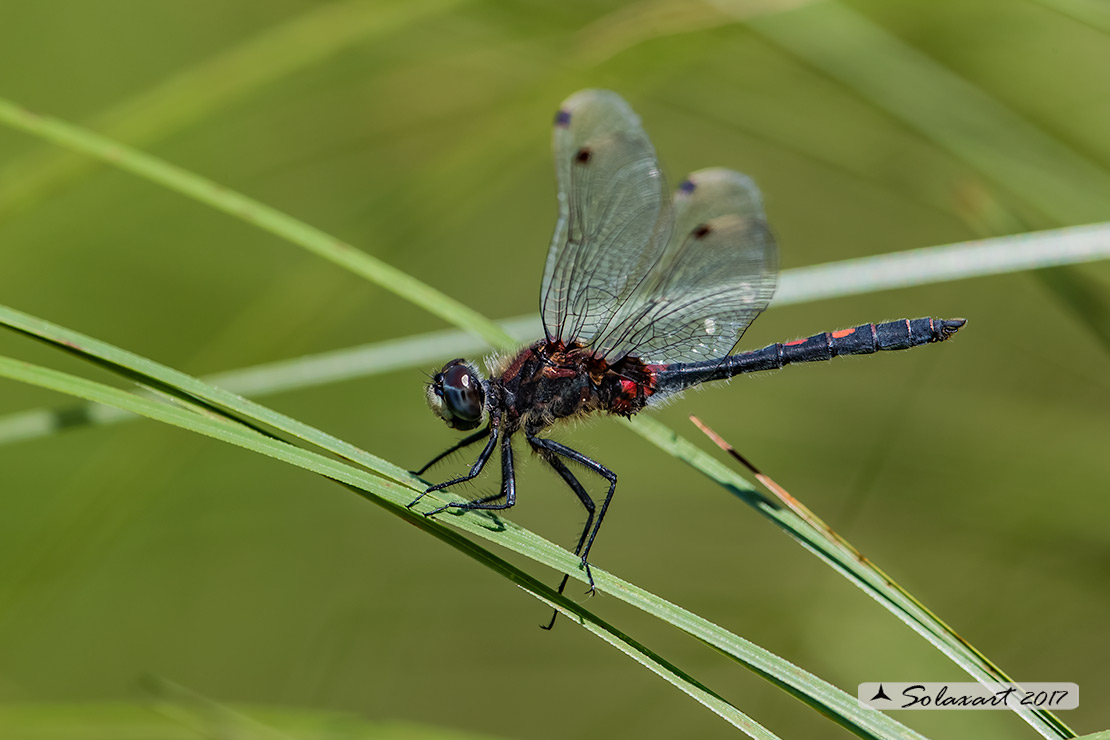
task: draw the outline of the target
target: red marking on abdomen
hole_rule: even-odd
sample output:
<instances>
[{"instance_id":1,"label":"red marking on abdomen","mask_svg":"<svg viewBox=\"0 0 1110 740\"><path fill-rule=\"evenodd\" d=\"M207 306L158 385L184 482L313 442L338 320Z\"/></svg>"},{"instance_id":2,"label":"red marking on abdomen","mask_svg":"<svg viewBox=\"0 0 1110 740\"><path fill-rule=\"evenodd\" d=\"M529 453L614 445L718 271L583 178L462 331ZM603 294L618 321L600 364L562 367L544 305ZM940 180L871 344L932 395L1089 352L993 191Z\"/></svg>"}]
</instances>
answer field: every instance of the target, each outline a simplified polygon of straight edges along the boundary
<instances>
[{"instance_id":1,"label":"red marking on abdomen","mask_svg":"<svg viewBox=\"0 0 1110 740\"><path fill-rule=\"evenodd\" d=\"M806 339L799 339L795 340L785 343L784 342L784 346L794 346L798 345L803 344L808 340Z\"/></svg>"},{"instance_id":2,"label":"red marking on abdomen","mask_svg":"<svg viewBox=\"0 0 1110 740\"><path fill-rule=\"evenodd\" d=\"M647 375L647 382L642 386L645 398L651 396L655 391L657 383L657 374L661 371L665 369L668 365L644 365Z\"/></svg>"},{"instance_id":3,"label":"red marking on abdomen","mask_svg":"<svg viewBox=\"0 0 1110 740\"><path fill-rule=\"evenodd\" d=\"M852 334L857 330L854 328L848 329L838 330L831 333L831 336L836 339L842 338Z\"/></svg>"},{"instance_id":4,"label":"red marking on abdomen","mask_svg":"<svg viewBox=\"0 0 1110 740\"><path fill-rule=\"evenodd\" d=\"M611 411L618 414L629 416L633 411L633 405L640 396L640 390L641 386L634 381L622 378L618 380L620 392L611 404Z\"/></svg>"}]
</instances>

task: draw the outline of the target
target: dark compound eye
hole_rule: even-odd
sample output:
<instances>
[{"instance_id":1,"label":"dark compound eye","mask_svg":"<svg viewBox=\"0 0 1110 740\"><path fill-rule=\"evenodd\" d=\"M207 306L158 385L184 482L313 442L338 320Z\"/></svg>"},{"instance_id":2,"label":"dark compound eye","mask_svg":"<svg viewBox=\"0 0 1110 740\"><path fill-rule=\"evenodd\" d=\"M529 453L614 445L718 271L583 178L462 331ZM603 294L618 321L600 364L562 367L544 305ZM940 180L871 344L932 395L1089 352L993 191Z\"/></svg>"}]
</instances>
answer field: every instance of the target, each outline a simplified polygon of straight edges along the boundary
<instances>
[{"instance_id":1,"label":"dark compound eye","mask_svg":"<svg viewBox=\"0 0 1110 740\"><path fill-rule=\"evenodd\" d=\"M438 395L442 395L446 408L454 419L453 427L463 429L472 428L478 425L483 415L484 392L480 379L471 367L459 359L447 364L434 383Z\"/></svg>"}]
</instances>

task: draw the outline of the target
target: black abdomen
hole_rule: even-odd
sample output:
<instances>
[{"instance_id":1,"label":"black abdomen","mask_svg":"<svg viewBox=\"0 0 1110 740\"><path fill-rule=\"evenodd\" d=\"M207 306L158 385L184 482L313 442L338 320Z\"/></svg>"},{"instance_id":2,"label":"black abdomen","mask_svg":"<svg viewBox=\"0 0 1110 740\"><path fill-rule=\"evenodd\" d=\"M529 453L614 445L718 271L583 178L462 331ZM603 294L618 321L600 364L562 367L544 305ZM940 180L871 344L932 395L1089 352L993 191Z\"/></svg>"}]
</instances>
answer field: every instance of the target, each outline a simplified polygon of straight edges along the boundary
<instances>
[{"instance_id":1,"label":"black abdomen","mask_svg":"<svg viewBox=\"0 0 1110 740\"><path fill-rule=\"evenodd\" d=\"M788 364L829 360L840 355L869 354L879 351L899 350L946 340L966 323L965 319L920 318L861 325L854 328L818 334L801 340L773 344L759 350L731 356L718 360L669 366L658 374L659 390L664 393L678 391L701 382L724 379L745 373L779 369Z\"/></svg>"}]
</instances>

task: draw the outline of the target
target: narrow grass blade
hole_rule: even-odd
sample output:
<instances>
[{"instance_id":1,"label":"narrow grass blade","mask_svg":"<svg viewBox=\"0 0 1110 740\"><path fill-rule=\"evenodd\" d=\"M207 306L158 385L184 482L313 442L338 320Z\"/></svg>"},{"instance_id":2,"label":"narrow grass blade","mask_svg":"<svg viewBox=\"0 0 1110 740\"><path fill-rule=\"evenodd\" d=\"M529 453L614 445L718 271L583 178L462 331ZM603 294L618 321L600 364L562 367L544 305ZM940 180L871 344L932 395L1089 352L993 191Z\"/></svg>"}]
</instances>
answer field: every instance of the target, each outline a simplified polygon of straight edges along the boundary
<instances>
[{"instance_id":1,"label":"narrow grass blade","mask_svg":"<svg viewBox=\"0 0 1110 740\"><path fill-rule=\"evenodd\" d=\"M1110 174L974 85L843 4L830 0L791 11L747 19L747 24L764 37L833 78L978 170L1000 191L1011 193L1022 201L1026 213L1039 215L1045 226L1082 223L1106 219L1110 209Z\"/></svg>"},{"instance_id":2,"label":"narrow grass blade","mask_svg":"<svg viewBox=\"0 0 1110 740\"><path fill-rule=\"evenodd\" d=\"M780 306L899 288L1102 260L1110 258L1110 222L1098 223L922 248L795 269L783 273L781 285L771 306Z\"/></svg>"},{"instance_id":3,"label":"narrow grass blade","mask_svg":"<svg viewBox=\"0 0 1110 740\"><path fill-rule=\"evenodd\" d=\"M65 373L0 356L0 376L109 405L269 456L336 481L505 576L533 596L623 652L752 737L761 740L777 740L775 736L729 703L650 651L614 629L581 607L500 558L445 526L406 507L417 492L417 488L402 486L363 470L267 436L228 419L205 414ZM505 545L516 528L507 528L501 521L495 521L494 530L504 536L490 537L486 528L491 517L453 517L455 525ZM820 690L819 684L813 683L808 688ZM524 547L511 548L522 552Z\"/></svg>"},{"instance_id":4,"label":"narrow grass blade","mask_svg":"<svg viewBox=\"0 0 1110 740\"><path fill-rule=\"evenodd\" d=\"M473 312L461 312L454 308L458 305L408 276L398 285L389 281L400 273L364 255L357 259L350 255L359 254L348 245L337 243L325 234L243 197L220 190L214 184L134 151L127 149L58 121L29 114L8 103L0 102L0 119L16 126L103 158L116 159L123 167L224 210L246 218L372 280L383 281L397 292L440 316L479 333L497 346L505 346L510 340L488 321ZM714 631L715 626L692 619L684 629L760 671L757 663L739 656L751 647L734 641L728 633L720 634ZM659 607L657 603L630 587L624 591L612 591L631 603L645 603L649 609ZM685 441L655 424L656 443L668 450L667 435L672 443ZM645 420L637 428L650 427L652 422ZM854 700L848 696L851 706L856 706ZM833 694L838 701L844 697ZM329 445L335 440L323 440ZM117 363L116 368L127 367Z\"/></svg>"},{"instance_id":5,"label":"narrow grass blade","mask_svg":"<svg viewBox=\"0 0 1110 740\"><path fill-rule=\"evenodd\" d=\"M594 66L644 42L666 36L708 30L758 16L786 11L818 0L726 0L730 13L724 13L716 6L721 3L684 3L671 0L642 0L618 8L578 32L576 42L577 56L580 62Z\"/></svg>"},{"instance_id":6,"label":"narrow grass blade","mask_svg":"<svg viewBox=\"0 0 1110 740\"><path fill-rule=\"evenodd\" d=\"M407 474L395 482L337 460L281 441L231 419L152 399L64 373L0 357L0 376L30 383L168 423L279 459L369 494L368 499L486 563L496 562L498 570L531 592L537 591L560 611L576 620L588 620L612 630L577 606L452 530L405 507L420 489L420 482ZM661 598L594 567L593 573L597 588L639 608L706 642L864 738L918 738L917 734L880 713L861 709L855 698L773 654ZM148 386L167 388L175 383L180 397L201 399L246 418L308 441L319 442L326 449L390 475L399 468L353 448L323 433L248 401L207 386L193 378L94 339L5 308L0 308L0 323L91 360L133 379L146 375ZM449 517L454 527L501 545L580 580L584 580L576 556L499 516L470 514ZM457 499L438 493L427 497L431 506ZM701 687L683 687L687 694ZM644 653L644 649L634 645L630 649Z\"/></svg>"},{"instance_id":7,"label":"narrow grass blade","mask_svg":"<svg viewBox=\"0 0 1110 740\"><path fill-rule=\"evenodd\" d=\"M201 379L204 383L234 394L256 398L272 394L318 386L413 367L423 367L454 357L475 355L489 350L489 344L471 333L456 329L430 332L401 339L368 344L218 373ZM34 439L87 426L108 425L135 419L133 415L115 408L83 403L59 409L34 409L0 417L0 445ZM538 316L528 315L499 322L499 326L516 341L523 342L533 339L541 333Z\"/></svg>"},{"instance_id":8,"label":"narrow grass blade","mask_svg":"<svg viewBox=\"0 0 1110 740\"><path fill-rule=\"evenodd\" d=\"M1102 0L1032 0L1043 6L1100 31L1110 34L1110 6Z\"/></svg>"},{"instance_id":9,"label":"narrow grass blade","mask_svg":"<svg viewBox=\"0 0 1110 740\"><path fill-rule=\"evenodd\" d=\"M749 27L842 84L978 170L999 192L1008 192L1023 203L1022 216L1027 220L1036 219L1047 225L1080 223L1103 220L1110 211L1110 172L1086 158L966 80L846 6L831 0L786 13L750 19ZM1048 711L1022 717L1046 737L1071 737L1075 734ZM975 662L976 656L968 652L963 659Z\"/></svg>"},{"instance_id":10,"label":"narrow grass blade","mask_svg":"<svg viewBox=\"0 0 1110 740\"><path fill-rule=\"evenodd\" d=\"M32 113L0 97L0 122L106 161L245 221L294 243L380 286L452 323L460 323L492 344L502 346L512 342L495 324L471 309L411 276L306 223L200 176L102 136L52 117Z\"/></svg>"},{"instance_id":11,"label":"narrow grass blade","mask_svg":"<svg viewBox=\"0 0 1110 740\"><path fill-rule=\"evenodd\" d=\"M503 737L401 720L368 720L354 713L285 706L227 704L199 698L187 699L179 694L164 696L160 694L148 702L18 703L7 701L0 705L0 737L22 740L509 740Z\"/></svg>"},{"instance_id":12,"label":"narrow grass blade","mask_svg":"<svg viewBox=\"0 0 1110 740\"><path fill-rule=\"evenodd\" d=\"M183 373L77 332L72 331L4 306L0 306L0 324L92 361L136 381L178 396L187 401L197 401L266 425L318 446L334 454L411 486L419 485L419 481L407 471L323 432L222 389L211 386Z\"/></svg>"},{"instance_id":13,"label":"narrow grass blade","mask_svg":"<svg viewBox=\"0 0 1110 740\"><path fill-rule=\"evenodd\" d=\"M1086 325L1088 329L1101 343L1104 349L1110 352L1110 292L1106 286L1076 271L1075 270L1046 270L1040 274L1041 281L1063 305L1067 307L1075 318Z\"/></svg>"},{"instance_id":14,"label":"narrow grass blade","mask_svg":"<svg viewBox=\"0 0 1110 740\"><path fill-rule=\"evenodd\" d=\"M337 55L352 46L375 37L398 32L406 26L458 4L457 0L409 0L402 2L383 3L372 0L347 0L311 6L307 12L259 33L175 75L160 81L156 86L117 105L94 120L89 126L107 136L137 147L157 142L246 96L293 73ZM49 150L6 165L0 183L0 219L32 206L67 183L94 169L97 162L65 151Z\"/></svg>"},{"instance_id":15,"label":"narrow grass blade","mask_svg":"<svg viewBox=\"0 0 1110 740\"><path fill-rule=\"evenodd\" d=\"M1010 677L888 576L877 566L829 530L821 520L792 497L777 499L759 492L751 483L653 419L638 416L632 423L635 431L698 470L731 492L782 529L875 600L977 680L985 683L997 681L1012 682ZM1021 707L1012 710L1046 738L1072 738L1075 734L1054 716L1044 710Z\"/></svg>"},{"instance_id":16,"label":"narrow grass blade","mask_svg":"<svg viewBox=\"0 0 1110 740\"><path fill-rule=\"evenodd\" d=\"M780 306L890 289L1110 258L1110 222L925 248L787 270L782 275L780 288L773 304ZM244 396L257 397L365 377L406 368L428 366L452 357L472 356L489 350L488 343L463 330L442 330L399 339L373 343L223 372L204 378L204 382ZM93 405L79 405L61 409L35 409L0 417L0 445L42 437L83 426L110 424L135 418L121 411ZM1054 276L1049 280L1068 284L1057 293L1074 301L1068 304L1110 347L1109 323L1096 320L1108 311L1096 286L1079 283L1073 274ZM526 343L543 333L538 315L530 314L500 321L497 326L515 342Z\"/></svg>"},{"instance_id":17,"label":"narrow grass blade","mask_svg":"<svg viewBox=\"0 0 1110 740\"><path fill-rule=\"evenodd\" d=\"M357 716L311 710L293 710L286 708L240 707L217 701L179 684L160 677L150 677L142 682L149 695L146 717L156 713L190 733L214 740L340 740L496 740L491 736L432 726L391 720L370 722ZM104 733L103 738L121 737L117 734ZM143 734L125 736L148 740Z\"/></svg>"}]
</instances>

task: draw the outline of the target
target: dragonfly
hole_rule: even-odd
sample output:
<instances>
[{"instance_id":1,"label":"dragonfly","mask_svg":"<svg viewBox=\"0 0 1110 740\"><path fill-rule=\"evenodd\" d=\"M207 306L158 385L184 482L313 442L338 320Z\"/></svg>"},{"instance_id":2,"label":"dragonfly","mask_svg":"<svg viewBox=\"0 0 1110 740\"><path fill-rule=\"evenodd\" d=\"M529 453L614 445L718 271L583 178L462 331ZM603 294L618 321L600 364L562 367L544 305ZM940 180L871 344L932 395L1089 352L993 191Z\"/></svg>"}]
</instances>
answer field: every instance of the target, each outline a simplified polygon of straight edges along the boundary
<instances>
[{"instance_id":1,"label":"dragonfly","mask_svg":"<svg viewBox=\"0 0 1110 740\"><path fill-rule=\"evenodd\" d=\"M694 171L670 194L651 142L630 106L615 92L591 89L575 93L560 106L554 120L553 147L558 188L558 216L541 283L540 300L544 336L521 350L489 361L487 378L472 361L453 359L433 376L425 391L429 407L452 429L473 432L414 472L419 476L445 457L484 440L484 447L466 474L428 487L410 506L427 494L470 481L479 476L496 450L500 450L501 484L497 493L466 501L452 501L426 513L429 517L445 511L506 510L517 502L512 438L521 432L530 448L564 481L585 508L587 518L574 550L593 595L595 588L588 557L617 488L617 474L594 459L544 434L561 421L602 413L628 418L693 386L753 372L777 370L789 364L830 360L835 357L905 349L946 340L967 322L963 319L920 318L864 324L731 355L745 329L769 305L777 285L778 248L765 219L761 193L750 177L724 167ZM609 486L599 506L567 463L600 476ZM557 591L563 593L570 575L564 575Z\"/></svg>"}]
</instances>

